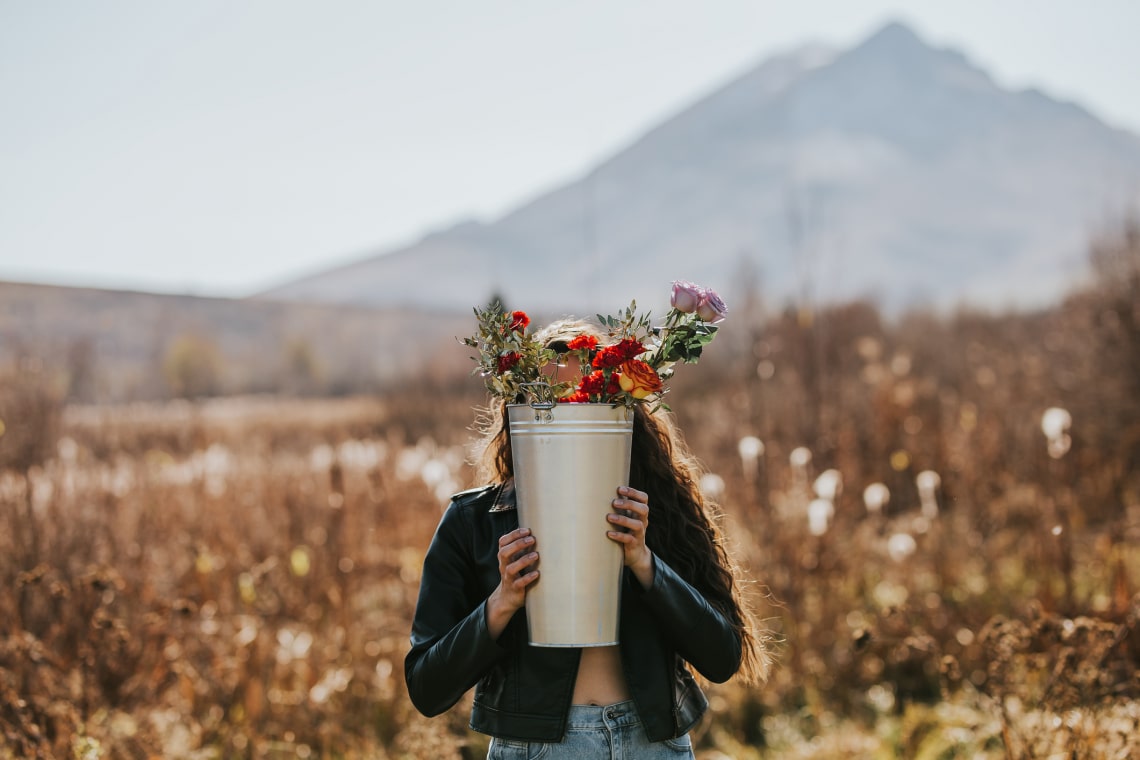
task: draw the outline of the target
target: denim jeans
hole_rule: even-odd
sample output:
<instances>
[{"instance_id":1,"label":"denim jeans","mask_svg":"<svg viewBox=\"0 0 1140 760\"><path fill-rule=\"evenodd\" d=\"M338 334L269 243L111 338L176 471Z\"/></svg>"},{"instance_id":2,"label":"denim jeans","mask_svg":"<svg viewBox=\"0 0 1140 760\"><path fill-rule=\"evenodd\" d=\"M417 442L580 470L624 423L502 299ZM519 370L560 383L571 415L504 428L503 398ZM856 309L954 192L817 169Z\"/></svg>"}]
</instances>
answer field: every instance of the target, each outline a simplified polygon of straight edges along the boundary
<instances>
[{"instance_id":1,"label":"denim jeans","mask_svg":"<svg viewBox=\"0 0 1140 760\"><path fill-rule=\"evenodd\" d=\"M689 736L652 743L647 739L632 700L605 706L572 705L569 712L567 732L562 741L555 743L527 742L493 738L487 756L489 760L681 760L694 757Z\"/></svg>"}]
</instances>

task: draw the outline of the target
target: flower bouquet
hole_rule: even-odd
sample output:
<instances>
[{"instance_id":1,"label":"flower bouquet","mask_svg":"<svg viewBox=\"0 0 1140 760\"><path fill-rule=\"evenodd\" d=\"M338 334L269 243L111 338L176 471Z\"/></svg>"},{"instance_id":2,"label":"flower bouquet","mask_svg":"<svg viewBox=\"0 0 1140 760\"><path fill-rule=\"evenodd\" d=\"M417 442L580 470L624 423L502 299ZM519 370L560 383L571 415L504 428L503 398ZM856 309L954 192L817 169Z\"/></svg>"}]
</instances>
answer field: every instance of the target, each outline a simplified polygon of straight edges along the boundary
<instances>
[{"instance_id":1,"label":"flower bouquet","mask_svg":"<svg viewBox=\"0 0 1140 760\"><path fill-rule=\"evenodd\" d=\"M677 363L696 363L728 311L717 293L680 280L672 284L671 307L662 324L655 325L632 304L616 316L598 316L598 326L576 323L556 336L530 332L530 317L523 311L507 312L499 306L475 310L479 334L462 341L478 351L475 373L482 376L491 395L506 401L520 527L530 527L540 544L542 576L527 592L526 609L530 644L538 646L575 647L617 644L623 555L620 546L606 537L607 517L618 486L628 484L635 407L647 403L650 414L663 408L667 385ZM569 380L559 379L558 369L576 363L579 369Z\"/></svg>"},{"instance_id":2,"label":"flower bouquet","mask_svg":"<svg viewBox=\"0 0 1140 760\"><path fill-rule=\"evenodd\" d=\"M531 321L524 311L507 312L497 303L486 309L475 308L478 325L477 335L463 339L464 344L478 350L475 373L483 377L490 394L511 403L599 403L630 407L649 402L651 413L668 406L662 402L677 362L695 364L727 315L727 307L716 292L685 281L673 281L670 308L661 324L653 325L648 314L638 314L635 302L616 316L597 315L598 328L548 346L528 329ZM556 370L570 358L576 359L581 374L575 382L559 381Z\"/></svg>"}]
</instances>

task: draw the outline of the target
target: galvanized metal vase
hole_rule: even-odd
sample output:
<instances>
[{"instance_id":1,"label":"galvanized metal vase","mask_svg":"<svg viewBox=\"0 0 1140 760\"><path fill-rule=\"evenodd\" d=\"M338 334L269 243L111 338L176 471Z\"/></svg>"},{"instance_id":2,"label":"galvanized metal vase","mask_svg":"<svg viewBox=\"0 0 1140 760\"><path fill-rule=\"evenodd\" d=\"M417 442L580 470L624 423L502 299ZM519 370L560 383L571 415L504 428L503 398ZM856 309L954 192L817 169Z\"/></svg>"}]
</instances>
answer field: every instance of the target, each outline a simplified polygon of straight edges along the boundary
<instances>
[{"instance_id":1,"label":"galvanized metal vase","mask_svg":"<svg viewBox=\"0 0 1140 760\"><path fill-rule=\"evenodd\" d=\"M605 535L611 527L607 520L618 486L628 485L634 412L626 407L603 404L544 404L508 405L517 504L520 526L532 529L540 557L540 577L527 591L526 608L530 644L537 646L562 647L587 647L617 644L623 559L622 547Z\"/></svg>"}]
</instances>

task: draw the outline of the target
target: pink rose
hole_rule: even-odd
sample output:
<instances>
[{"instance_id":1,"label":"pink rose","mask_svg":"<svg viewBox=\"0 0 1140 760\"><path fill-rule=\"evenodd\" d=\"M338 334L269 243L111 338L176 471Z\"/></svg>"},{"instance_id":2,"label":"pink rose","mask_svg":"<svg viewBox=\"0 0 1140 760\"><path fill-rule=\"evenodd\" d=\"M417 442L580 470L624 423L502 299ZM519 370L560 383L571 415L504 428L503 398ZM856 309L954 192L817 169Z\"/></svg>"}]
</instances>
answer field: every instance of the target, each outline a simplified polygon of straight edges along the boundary
<instances>
[{"instance_id":1,"label":"pink rose","mask_svg":"<svg viewBox=\"0 0 1140 760\"><path fill-rule=\"evenodd\" d=\"M727 316L727 307L718 294L713 289L702 289L699 301L696 310L699 318L703 321L711 323L717 323L724 320Z\"/></svg>"},{"instance_id":2,"label":"pink rose","mask_svg":"<svg viewBox=\"0 0 1140 760\"><path fill-rule=\"evenodd\" d=\"M672 293L670 301L671 306L682 313L691 313L697 310L701 300L702 290L695 284L687 281L679 280L672 283Z\"/></svg>"}]
</instances>

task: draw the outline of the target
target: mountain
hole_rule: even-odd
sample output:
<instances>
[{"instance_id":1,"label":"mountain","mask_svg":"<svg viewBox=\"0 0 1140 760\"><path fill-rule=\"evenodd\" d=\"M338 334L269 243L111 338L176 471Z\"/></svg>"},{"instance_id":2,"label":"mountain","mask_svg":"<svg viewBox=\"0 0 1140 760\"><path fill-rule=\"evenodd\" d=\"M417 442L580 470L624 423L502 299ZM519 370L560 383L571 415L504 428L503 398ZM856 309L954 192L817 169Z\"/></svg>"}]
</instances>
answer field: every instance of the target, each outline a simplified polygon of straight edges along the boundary
<instances>
[{"instance_id":1,"label":"mountain","mask_svg":"<svg viewBox=\"0 0 1140 760\"><path fill-rule=\"evenodd\" d=\"M835 54L814 47L773 58L690 106L580 177L489 223L470 221L428 235L416 243L283 285L263 295L271 298L363 304L401 304L462 311L499 293L512 308L583 314L620 309L632 298L660 313L672 279L687 279L715 287L729 299L756 288L771 302L873 297L886 307L975 305L1004 308L1034 306L1055 300L1084 275L1086 238L1107 213L1118 212L1140 183L1140 138L1105 125L1080 107L1032 90L1009 92L958 52L932 48L903 25L894 22L850 50Z\"/></svg>"}]
</instances>

